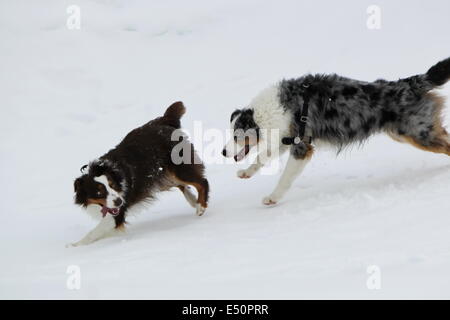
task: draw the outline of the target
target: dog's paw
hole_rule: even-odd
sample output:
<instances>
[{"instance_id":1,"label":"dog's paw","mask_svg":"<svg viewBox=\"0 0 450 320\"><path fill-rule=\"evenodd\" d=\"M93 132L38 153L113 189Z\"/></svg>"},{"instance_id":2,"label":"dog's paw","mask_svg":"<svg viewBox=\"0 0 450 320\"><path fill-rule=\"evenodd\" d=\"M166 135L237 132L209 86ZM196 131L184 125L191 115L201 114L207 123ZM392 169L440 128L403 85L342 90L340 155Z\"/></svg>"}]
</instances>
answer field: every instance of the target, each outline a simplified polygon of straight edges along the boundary
<instances>
[{"instance_id":1,"label":"dog's paw","mask_svg":"<svg viewBox=\"0 0 450 320\"><path fill-rule=\"evenodd\" d=\"M83 239L77 242L66 244L66 248L76 247L83 246L90 244L93 241L86 241L86 239Z\"/></svg>"},{"instance_id":2,"label":"dog's paw","mask_svg":"<svg viewBox=\"0 0 450 320\"><path fill-rule=\"evenodd\" d=\"M196 207L196 215L198 216L202 216L206 210L207 209L199 204L197 204Z\"/></svg>"},{"instance_id":3,"label":"dog's paw","mask_svg":"<svg viewBox=\"0 0 450 320\"><path fill-rule=\"evenodd\" d=\"M278 200L276 197L272 196L267 196L265 197L264 197L262 202L264 203L262 204L269 206L277 204Z\"/></svg>"},{"instance_id":4,"label":"dog's paw","mask_svg":"<svg viewBox=\"0 0 450 320\"><path fill-rule=\"evenodd\" d=\"M237 172L237 176L242 179L248 179L252 177L252 173L247 170L238 170Z\"/></svg>"}]
</instances>

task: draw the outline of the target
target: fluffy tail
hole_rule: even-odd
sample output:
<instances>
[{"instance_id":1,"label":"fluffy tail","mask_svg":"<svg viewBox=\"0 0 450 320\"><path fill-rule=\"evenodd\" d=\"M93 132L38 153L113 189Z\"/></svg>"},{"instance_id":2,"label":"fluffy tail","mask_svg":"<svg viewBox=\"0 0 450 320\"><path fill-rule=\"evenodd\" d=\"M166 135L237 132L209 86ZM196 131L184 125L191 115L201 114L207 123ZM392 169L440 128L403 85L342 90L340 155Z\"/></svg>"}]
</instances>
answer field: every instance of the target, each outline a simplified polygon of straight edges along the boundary
<instances>
[{"instance_id":1,"label":"fluffy tail","mask_svg":"<svg viewBox=\"0 0 450 320\"><path fill-rule=\"evenodd\" d=\"M427 72L425 76L426 76L426 80L431 83L434 87L443 85L444 84L449 80L450 80L450 58L448 58L444 60L431 67Z\"/></svg>"},{"instance_id":2,"label":"fluffy tail","mask_svg":"<svg viewBox=\"0 0 450 320\"><path fill-rule=\"evenodd\" d=\"M176 120L178 120L185 114L186 110L185 106L184 105L181 101L178 101L169 106L166 111L164 115L164 117L169 118Z\"/></svg>"}]
</instances>

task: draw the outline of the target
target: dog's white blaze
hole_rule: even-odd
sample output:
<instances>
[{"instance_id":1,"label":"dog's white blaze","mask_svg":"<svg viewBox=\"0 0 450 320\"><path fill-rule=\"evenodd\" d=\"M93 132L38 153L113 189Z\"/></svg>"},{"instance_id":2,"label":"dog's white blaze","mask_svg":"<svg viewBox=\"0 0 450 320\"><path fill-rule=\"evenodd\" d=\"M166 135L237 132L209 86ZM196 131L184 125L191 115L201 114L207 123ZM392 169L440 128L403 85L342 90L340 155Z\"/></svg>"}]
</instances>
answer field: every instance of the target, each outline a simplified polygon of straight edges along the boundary
<instances>
[{"instance_id":1,"label":"dog's white blaze","mask_svg":"<svg viewBox=\"0 0 450 320\"><path fill-rule=\"evenodd\" d=\"M104 175L94 178L95 182L96 181L103 184L105 187L108 193L108 195L106 199L107 207L110 208L114 208L116 207L113 201L118 198L119 198L123 201L122 197L117 191L110 187L107 177Z\"/></svg>"},{"instance_id":2,"label":"dog's white blaze","mask_svg":"<svg viewBox=\"0 0 450 320\"><path fill-rule=\"evenodd\" d=\"M233 135L231 138L225 146L226 153L226 157L234 157L240 151L238 150L243 149L237 145L234 140L234 139ZM233 134L235 124L237 120L241 115L239 113L233 120L230 125L231 131Z\"/></svg>"}]
</instances>

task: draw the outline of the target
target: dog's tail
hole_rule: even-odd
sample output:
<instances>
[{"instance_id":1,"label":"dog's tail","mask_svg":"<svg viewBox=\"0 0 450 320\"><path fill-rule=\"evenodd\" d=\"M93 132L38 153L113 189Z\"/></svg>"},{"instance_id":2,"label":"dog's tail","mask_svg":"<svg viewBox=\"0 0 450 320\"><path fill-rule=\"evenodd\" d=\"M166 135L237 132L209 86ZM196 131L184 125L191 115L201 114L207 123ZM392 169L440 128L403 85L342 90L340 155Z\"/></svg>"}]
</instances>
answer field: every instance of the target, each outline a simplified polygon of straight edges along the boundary
<instances>
[{"instance_id":1,"label":"dog's tail","mask_svg":"<svg viewBox=\"0 0 450 320\"><path fill-rule=\"evenodd\" d=\"M399 80L403 82L407 82L412 90L417 94L424 94L431 90L443 85L450 80L450 58L448 58L439 62L433 66L424 74L416 75L408 78L402 79Z\"/></svg>"},{"instance_id":2,"label":"dog's tail","mask_svg":"<svg viewBox=\"0 0 450 320\"><path fill-rule=\"evenodd\" d=\"M161 117L159 121L165 125L168 125L177 129L181 128L181 124L180 120L186 111L186 109L184 105L181 101L178 101L169 106L162 117Z\"/></svg>"},{"instance_id":3,"label":"dog's tail","mask_svg":"<svg viewBox=\"0 0 450 320\"><path fill-rule=\"evenodd\" d=\"M178 101L169 106L166 111L164 115L164 117L174 119L181 119L181 117L185 114L186 110L185 106L184 105L181 101Z\"/></svg>"},{"instance_id":4,"label":"dog's tail","mask_svg":"<svg viewBox=\"0 0 450 320\"><path fill-rule=\"evenodd\" d=\"M425 75L425 79L429 82L430 82L433 87L441 86L445 84L446 82L450 80L450 58L441 61L430 68Z\"/></svg>"}]
</instances>

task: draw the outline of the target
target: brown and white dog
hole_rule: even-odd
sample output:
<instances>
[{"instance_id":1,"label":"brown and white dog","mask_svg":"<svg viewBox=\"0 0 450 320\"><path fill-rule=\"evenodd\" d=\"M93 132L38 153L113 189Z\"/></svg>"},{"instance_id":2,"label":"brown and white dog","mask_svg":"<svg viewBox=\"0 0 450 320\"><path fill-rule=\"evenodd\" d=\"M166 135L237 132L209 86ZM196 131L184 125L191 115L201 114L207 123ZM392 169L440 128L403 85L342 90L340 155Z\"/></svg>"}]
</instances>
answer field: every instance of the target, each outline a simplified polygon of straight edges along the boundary
<instances>
[{"instance_id":1,"label":"brown and white dog","mask_svg":"<svg viewBox=\"0 0 450 320\"><path fill-rule=\"evenodd\" d=\"M85 208L98 208L98 214L101 219L100 223L82 239L70 246L86 245L105 237L124 227L127 212L135 206L153 200L155 193L176 187L180 189L191 206L195 207L197 215L201 216L207 207L209 190L208 180L204 176L204 166L198 158L192 145L180 130L180 118L185 112L185 108L182 102L176 102L169 107L163 115L132 131L123 139L121 143L101 157L82 167L83 175L75 180L74 184L75 196L75 203ZM181 145L188 156L173 153L174 148ZM193 186L198 192L197 199L187 186ZM178 139L173 139L175 131ZM180 162L180 156L185 160Z\"/></svg>"}]
</instances>

